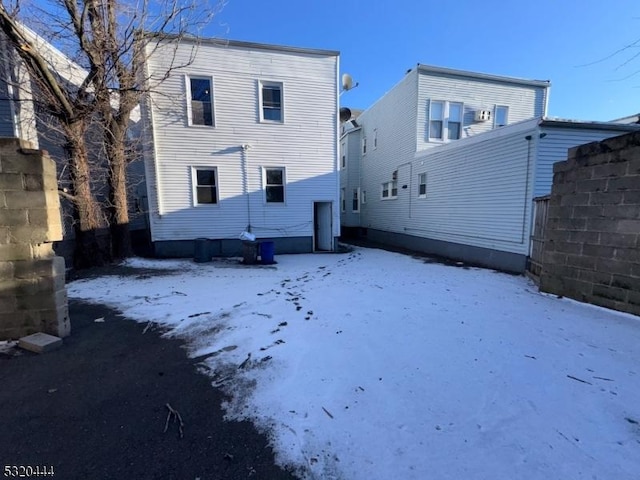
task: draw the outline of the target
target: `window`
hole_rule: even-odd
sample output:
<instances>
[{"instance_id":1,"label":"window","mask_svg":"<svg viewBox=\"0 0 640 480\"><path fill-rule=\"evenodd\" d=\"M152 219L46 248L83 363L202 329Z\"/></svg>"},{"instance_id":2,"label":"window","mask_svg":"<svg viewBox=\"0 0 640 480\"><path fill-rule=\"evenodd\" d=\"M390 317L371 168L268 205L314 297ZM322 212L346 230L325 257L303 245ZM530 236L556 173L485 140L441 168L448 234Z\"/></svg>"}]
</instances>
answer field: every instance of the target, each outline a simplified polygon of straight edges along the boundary
<instances>
[{"instance_id":1,"label":"window","mask_svg":"<svg viewBox=\"0 0 640 480\"><path fill-rule=\"evenodd\" d=\"M341 144L341 168L346 168L346 160L345 147L345 143Z\"/></svg>"},{"instance_id":2,"label":"window","mask_svg":"<svg viewBox=\"0 0 640 480\"><path fill-rule=\"evenodd\" d=\"M427 177L426 173L422 173L418 175L418 197L421 198L426 198Z\"/></svg>"},{"instance_id":3,"label":"window","mask_svg":"<svg viewBox=\"0 0 640 480\"><path fill-rule=\"evenodd\" d=\"M284 122L283 109L283 84L274 82L260 82L261 115L260 121L275 122Z\"/></svg>"},{"instance_id":4,"label":"window","mask_svg":"<svg viewBox=\"0 0 640 480\"><path fill-rule=\"evenodd\" d=\"M344 212L346 211L346 190L345 188L341 188L341 194L340 198L341 206L341 211Z\"/></svg>"},{"instance_id":5,"label":"window","mask_svg":"<svg viewBox=\"0 0 640 480\"><path fill-rule=\"evenodd\" d=\"M359 206L359 188L354 188L353 190L352 205L352 210L354 213L358 213L360 209Z\"/></svg>"},{"instance_id":6,"label":"window","mask_svg":"<svg viewBox=\"0 0 640 480\"><path fill-rule=\"evenodd\" d=\"M431 101L429 108L429 139L445 141L460 139L463 125L464 109L463 103L448 102L442 101Z\"/></svg>"},{"instance_id":7,"label":"window","mask_svg":"<svg viewBox=\"0 0 640 480\"><path fill-rule=\"evenodd\" d=\"M444 102L438 101L432 101L430 104L430 112L429 135L429 139L434 139L443 140L444 109Z\"/></svg>"},{"instance_id":8,"label":"window","mask_svg":"<svg viewBox=\"0 0 640 480\"><path fill-rule=\"evenodd\" d=\"M366 190L363 190L362 193L362 197L361 202L362 204L366 204Z\"/></svg>"},{"instance_id":9,"label":"window","mask_svg":"<svg viewBox=\"0 0 640 480\"><path fill-rule=\"evenodd\" d=\"M378 144L378 134L377 129L374 129L374 135L373 144L373 148L376 149Z\"/></svg>"},{"instance_id":10,"label":"window","mask_svg":"<svg viewBox=\"0 0 640 480\"><path fill-rule=\"evenodd\" d=\"M499 105L495 107L494 123L494 127L500 127L504 126L508 124L508 114L509 106L499 106Z\"/></svg>"},{"instance_id":11,"label":"window","mask_svg":"<svg viewBox=\"0 0 640 480\"><path fill-rule=\"evenodd\" d=\"M194 196L194 205L209 204L217 204L218 200L216 174L216 169L208 168L193 168L193 174L195 195Z\"/></svg>"},{"instance_id":12,"label":"window","mask_svg":"<svg viewBox=\"0 0 640 480\"><path fill-rule=\"evenodd\" d=\"M388 199L397 198L397 182L398 181L394 180L392 181L383 183L382 186L382 199Z\"/></svg>"},{"instance_id":13,"label":"window","mask_svg":"<svg viewBox=\"0 0 640 480\"><path fill-rule=\"evenodd\" d=\"M213 111L213 107L212 82L211 78L199 77L189 77L190 113L190 125L214 126Z\"/></svg>"},{"instance_id":14,"label":"window","mask_svg":"<svg viewBox=\"0 0 640 480\"><path fill-rule=\"evenodd\" d=\"M362 151L363 155L366 154L367 150L367 144L366 137L363 137L362 140Z\"/></svg>"},{"instance_id":15,"label":"window","mask_svg":"<svg viewBox=\"0 0 640 480\"><path fill-rule=\"evenodd\" d=\"M461 132L463 112L463 108L461 103L450 103L448 110L448 119L447 123L448 139L452 140L461 139Z\"/></svg>"},{"instance_id":16,"label":"window","mask_svg":"<svg viewBox=\"0 0 640 480\"><path fill-rule=\"evenodd\" d=\"M265 188L265 199L267 203L284 203L285 199L285 172L284 168L264 168Z\"/></svg>"}]
</instances>

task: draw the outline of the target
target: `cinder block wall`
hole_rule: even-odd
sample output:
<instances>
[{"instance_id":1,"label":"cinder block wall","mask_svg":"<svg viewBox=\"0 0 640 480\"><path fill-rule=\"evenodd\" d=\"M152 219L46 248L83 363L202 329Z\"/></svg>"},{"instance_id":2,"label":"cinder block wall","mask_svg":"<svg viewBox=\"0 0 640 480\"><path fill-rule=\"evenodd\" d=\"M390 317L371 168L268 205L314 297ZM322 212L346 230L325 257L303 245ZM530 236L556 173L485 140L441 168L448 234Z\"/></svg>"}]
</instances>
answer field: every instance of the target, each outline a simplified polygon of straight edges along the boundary
<instances>
[{"instance_id":1,"label":"cinder block wall","mask_svg":"<svg viewBox=\"0 0 640 480\"><path fill-rule=\"evenodd\" d=\"M633 133L570 149L568 160L554 164L554 177L550 202L540 287L544 291L615 309L640 315L640 133Z\"/></svg>"},{"instance_id":2,"label":"cinder block wall","mask_svg":"<svg viewBox=\"0 0 640 480\"><path fill-rule=\"evenodd\" d=\"M17 139L0 138L0 340L13 339L36 332L43 332L66 337L70 332L65 283L65 266L63 257L55 257L51 242L62 239L62 229L55 163L42 151L29 149Z\"/></svg>"}]
</instances>

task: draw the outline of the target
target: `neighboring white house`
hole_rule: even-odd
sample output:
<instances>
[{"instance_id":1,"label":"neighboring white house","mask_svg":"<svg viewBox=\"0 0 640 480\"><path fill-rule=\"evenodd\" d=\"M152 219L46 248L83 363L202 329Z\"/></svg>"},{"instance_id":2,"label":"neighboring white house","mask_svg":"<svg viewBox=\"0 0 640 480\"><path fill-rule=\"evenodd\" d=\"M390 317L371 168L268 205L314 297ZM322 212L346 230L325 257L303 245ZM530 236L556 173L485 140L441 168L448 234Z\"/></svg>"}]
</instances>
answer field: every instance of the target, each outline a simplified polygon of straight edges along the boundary
<instances>
[{"instance_id":1,"label":"neighboring white house","mask_svg":"<svg viewBox=\"0 0 640 480\"><path fill-rule=\"evenodd\" d=\"M524 273L530 249L533 199L550 193L553 179L553 164L566 159L568 148L638 130L640 126L597 122L570 121L542 117L521 122L444 145L438 148L417 152L413 161L398 166L391 175L397 183L394 195L390 195L388 202L379 200L366 203L361 222L371 240L517 273ZM365 181L365 188L376 189L375 182ZM375 208L387 204L393 205L390 209Z\"/></svg>"},{"instance_id":2,"label":"neighboring white house","mask_svg":"<svg viewBox=\"0 0 640 480\"><path fill-rule=\"evenodd\" d=\"M597 141L639 128L608 122L579 122L546 118L549 82L513 78L418 65L384 96L357 118L358 128L344 126L341 147L347 168L342 170L341 188L346 198L342 215L344 230L355 227L370 240L514 272L524 272L530 247L531 221L533 198L551 193L553 163L566 159L568 149L587 142ZM351 202L355 191L360 205ZM356 151L352 147L357 140L360 146Z\"/></svg>"},{"instance_id":3,"label":"neighboring white house","mask_svg":"<svg viewBox=\"0 0 640 480\"><path fill-rule=\"evenodd\" d=\"M195 238L211 239L212 255L232 255L240 252L239 235L246 230L263 239L274 240L276 253L333 251L340 232L338 153L338 52L231 41L209 40L183 41L177 46L173 44L149 45L148 50L155 49L145 65L152 84L172 65L185 65L153 88L143 110L146 140L145 162L149 201L151 236L157 256L188 256L193 254Z\"/></svg>"}]
</instances>

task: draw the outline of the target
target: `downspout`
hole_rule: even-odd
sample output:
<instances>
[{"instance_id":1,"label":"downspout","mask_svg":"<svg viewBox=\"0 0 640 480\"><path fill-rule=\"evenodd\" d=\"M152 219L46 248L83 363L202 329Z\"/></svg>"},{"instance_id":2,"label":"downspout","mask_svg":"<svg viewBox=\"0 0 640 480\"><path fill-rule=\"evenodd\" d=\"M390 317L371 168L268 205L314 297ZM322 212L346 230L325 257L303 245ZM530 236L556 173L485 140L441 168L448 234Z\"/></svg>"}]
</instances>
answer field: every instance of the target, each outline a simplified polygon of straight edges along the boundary
<instances>
[{"instance_id":1,"label":"downspout","mask_svg":"<svg viewBox=\"0 0 640 480\"><path fill-rule=\"evenodd\" d=\"M539 127L535 130L535 135L528 135L524 137L527 142L527 150L526 179L524 197L524 204L522 222L522 226L521 241L524 243L526 239L527 225L527 213L532 206L532 199L529 198L530 194L530 190L534 190L530 186L531 181L536 177L531 175L532 163L532 140L534 140L533 146L534 150L534 157L537 157L538 145L540 139L545 137L547 134L543 132L541 134ZM530 229L531 225L529 225L529 231L532 231ZM531 223L532 219L531 217L529 223ZM535 161L533 166L535 168Z\"/></svg>"},{"instance_id":2,"label":"downspout","mask_svg":"<svg viewBox=\"0 0 640 480\"><path fill-rule=\"evenodd\" d=\"M250 197L248 187L248 170L247 166L248 160L248 150L251 146L247 144L243 144L241 147L241 158L242 180L243 195L245 196L247 203L247 212L248 224L246 228L246 232L251 232L251 214Z\"/></svg>"}]
</instances>

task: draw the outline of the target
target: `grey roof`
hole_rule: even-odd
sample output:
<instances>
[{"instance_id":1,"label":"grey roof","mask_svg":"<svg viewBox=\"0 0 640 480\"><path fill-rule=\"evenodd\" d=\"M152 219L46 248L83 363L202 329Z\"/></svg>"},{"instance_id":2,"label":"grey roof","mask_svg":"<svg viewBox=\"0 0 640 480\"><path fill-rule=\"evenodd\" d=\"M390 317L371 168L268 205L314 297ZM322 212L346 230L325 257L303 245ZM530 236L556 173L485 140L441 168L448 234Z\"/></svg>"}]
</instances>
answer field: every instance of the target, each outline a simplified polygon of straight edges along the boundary
<instances>
[{"instance_id":1,"label":"grey roof","mask_svg":"<svg viewBox=\"0 0 640 480\"><path fill-rule=\"evenodd\" d=\"M341 52L334 50L330 50L306 48L290 46L258 43L218 38L209 38L193 37L186 36L179 41L187 41L204 45L212 45L222 47L234 47L258 50L264 50L293 53L326 56L339 56ZM157 40L161 41L165 40L174 40L178 37L174 35L163 35ZM148 32L147 35L153 37L155 32Z\"/></svg>"},{"instance_id":2,"label":"grey roof","mask_svg":"<svg viewBox=\"0 0 640 480\"><path fill-rule=\"evenodd\" d=\"M612 122L617 123L629 124L640 123L640 113L636 113L638 114L635 114L620 118L612 120Z\"/></svg>"},{"instance_id":3,"label":"grey roof","mask_svg":"<svg viewBox=\"0 0 640 480\"><path fill-rule=\"evenodd\" d=\"M620 123L601 121L586 121L582 120L566 119L555 117L543 117L539 119L539 125L545 127L575 128L597 130L609 130L625 132L637 131L640 129L640 125L632 123Z\"/></svg>"},{"instance_id":4,"label":"grey roof","mask_svg":"<svg viewBox=\"0 0 640 480\"><path fill-rule=\"evenodd\" d=\"M489 74L454 69L422 64L418 63L417 67L419 72L432 73L453 76L498 82L539 87L550 87L551 84L549 80L533 80Z\"/></svg>"}]
</instances>

